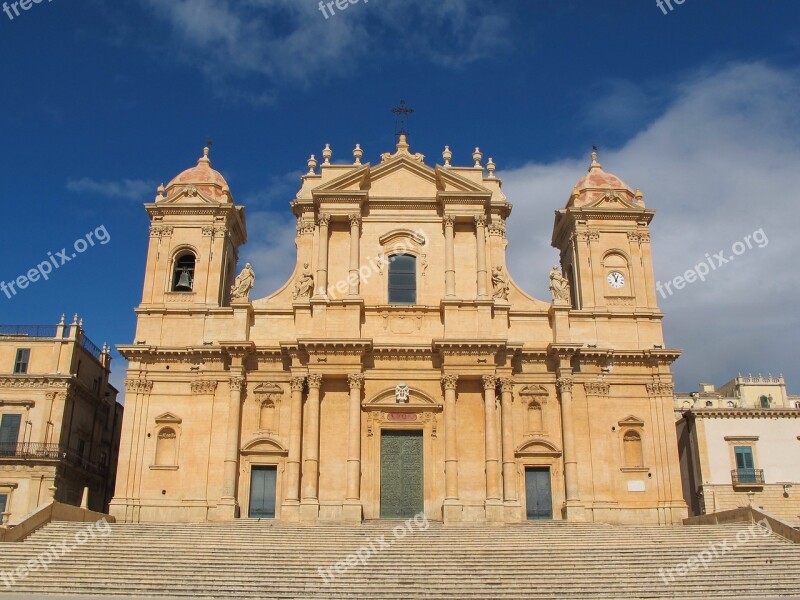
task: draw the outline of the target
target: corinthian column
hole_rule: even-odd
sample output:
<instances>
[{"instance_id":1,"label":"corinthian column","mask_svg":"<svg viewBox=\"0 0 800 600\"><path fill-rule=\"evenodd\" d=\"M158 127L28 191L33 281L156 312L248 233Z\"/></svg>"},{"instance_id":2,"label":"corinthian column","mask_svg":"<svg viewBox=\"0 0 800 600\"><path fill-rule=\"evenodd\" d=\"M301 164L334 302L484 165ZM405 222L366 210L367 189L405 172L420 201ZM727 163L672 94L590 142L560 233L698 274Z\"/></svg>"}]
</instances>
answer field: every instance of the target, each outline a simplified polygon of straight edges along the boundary
<instances>
[{"instance_id":1,"label":"corinthian column","mask_svg":"<svg viewBox=\"0 0 800 600\"><path fill-rule=\"evenodd\" d=\"M496 405L496 392L497 378L493 375L483 375L485 410L485 459L486 481L486 494L487 500L500 500L499 477L499 460L497 454Z\"/></svg>"},{"instance_id":2,"label":"corinthian column","mask_svg":"<svg viewBox=\"0 0 800 600\"><path fill-rule=\"evenodd\" d=\"M316 284L317 290L314 296L327 297L328 277L328 262L329 240L329 231L330 215L326 214L320 214L318 218L319 230L319 246Z\"/></svg>"},{"instance_id":3,"label":"corinthian column","mask_svg":"<svg viewBox=\"0 0 800 600\"><path fill-rule=\"evenodd\" d=\"M320 429L320 391L322 380L322 374L309 374L307 380L309 389L307 403L307 419L304 440L305 444L304 451L303 488L303 499L314 502L318 501L319 452L320 441L319 437Z\"/></svg>"},{"instance_id":4,"label":"corinthian column","mask_svg":"<svg viewBox=\"0 0 800 600\"><path fill-rule=\"evenodd\" d=\"M361 449L361 393L365 376L359 373L349 375L348 380L350 392L349 416L348 452L347 475L347 494L346 499L352 501L360 501Z\"/></svg>"},{"instance_id":5,"label":"corinthian column","mask_svg":"<svg viewBox=\"0 0 800 600\"><path fill-rule=\"evenodd\" d=\"M477 254L477 298L488 298L487 289L487 273L486 250L486 237L485 233L486 223L486 218L483 216L475 216L474 219L476 224Z\"/></svg>"},{"instance_id":6,"label":"corinthian column","mask_svg":"<svg viewBox=\"0 0 800 600\"><path fill-rule=\"evenodd\" d=\"M455 217L451 216L445 216L443 220L445 232L445 284L446 288L445 293L446 297L455 297L455 270L454 247L454 231Z\"/></svg>"},{"instance_id":7,"label":"corinthian column","mask_svg":"<svg viewBox=\"0 0 800 600\"><path fill-rule=\"evenodd\" d=\"M238 469L239 455L239 439L241 420L241 399L245 381L244 376L234 376L229 379L230 393L224 469L223 490L222 499L236 502L236 477Z\"/></svg>"},{"instance_id":8,"label":"corinthian column","mask_svg":"<svg viewBox=\"0 0 800 600\"><path fill-rule=\"evenodd\" d=\"M502 378L500 382L501 390L501 412L502 434L503 488L504 502L517 502L516 476L516 463L514 458L512 405L513 383L512 378Z\"/></svg>"},{"instance_id":9,"label":"corinthian column","mask_svg":"<svg viewBox=\"0 0 800 600\"><path fill-rule=\"evenodd\" d=\"M444 405L445 427L445 500L458 500L457 443L456 418L456 388L458 376L454 374L445 374L441 378L445 393Z\"/></svg>"},{"instance_id":10,"label":"corinthian column","mask_svg":"<svg viewBox=\"0 0 800 600\"><path fill-rule=\"evenodd\" d=\"M350 234L350 256L349 279L349 296L358 296L359 292L359 273L360 251L360 237L361 215L357 214L353 214L349 216L351 229Z\"/></svg>"},{"instance_id":11,"label":"corinthian column","mask_svg":"<svg viewBox=\"0 0 800 600\"><path fill-rule=\"evenodd\" d=\"M287 460L287 482L286 501L295 503L299 502L300 482L300 462L302 431L302 395L306 377L296 376L291 378L291 399L289 445Z\"/></svg>"},{"instance_id":12,"label":"corinthian column","mask_svg":"<svg viewBox=\"0 0 800 600\"><path fill-rule=\"evenodd\" d=\"M565 473L565 485L568 519L570 506L580 505L579 495L577 460L575 446L574 423L572 400L573 379L569 377L560 377L557 381L557 387L560 393L563 440L563 453Z\"/></svg>"}]
</instances>

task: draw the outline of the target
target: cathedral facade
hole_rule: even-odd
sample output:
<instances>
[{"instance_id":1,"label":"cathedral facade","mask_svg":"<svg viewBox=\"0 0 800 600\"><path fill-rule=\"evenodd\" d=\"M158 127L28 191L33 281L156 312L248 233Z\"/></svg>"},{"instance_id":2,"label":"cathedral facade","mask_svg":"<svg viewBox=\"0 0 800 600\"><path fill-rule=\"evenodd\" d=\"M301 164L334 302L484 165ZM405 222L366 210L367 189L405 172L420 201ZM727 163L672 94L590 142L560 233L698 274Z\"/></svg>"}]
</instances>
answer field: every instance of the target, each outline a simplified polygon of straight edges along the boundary
<instances>
[{"instance_id":1,"label":"cathedral facade","mask_svg":"<svg viewBox=\"0 0 800 600\"><path fill-rule=\"evenodd\" d=\"M363 152L357 145L351 164L334 164L327 146L320 165L313 155L291 208L297 220L296 268L284 286L265 298L249 298L259 265L237 269L238 251L247 238L244 207L236 205L225 179L212 168L207 149L197 165L172 180L146 208L151 220L144 287L134 343L119 348L129 362L119 473L110 512L122 521L221 521L239 518L272 518L289 522L353 522L410 517L422 513L432 521L505 523L539 519L625 523L679 523L687 511L682 495L674 421L671 365L680 352L665 348L653 274L649 226L655 211L645 207L642 194L604 170L594 154L590 168L555 215L552 243L561 258L550 274L552 299L534 299L515 283L506 266L506 222L512 211L492 163L476 149L471 166L455 167L446 148L441 165L429 166L402 135L394 152L383 153L378 164L361 163Z\"/></svg>"}]
</instances>

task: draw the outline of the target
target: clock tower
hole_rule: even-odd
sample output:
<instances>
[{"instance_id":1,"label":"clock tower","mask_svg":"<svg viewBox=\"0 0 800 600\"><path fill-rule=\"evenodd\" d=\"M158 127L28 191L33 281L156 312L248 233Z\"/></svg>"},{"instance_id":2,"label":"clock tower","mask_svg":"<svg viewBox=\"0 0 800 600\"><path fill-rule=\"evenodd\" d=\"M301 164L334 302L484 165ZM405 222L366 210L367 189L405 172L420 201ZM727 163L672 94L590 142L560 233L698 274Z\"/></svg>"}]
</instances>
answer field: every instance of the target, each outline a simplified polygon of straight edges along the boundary
<instances>
[{"instance_id":1,"label":"clock tower","mask_svg":"<svg viewBox=\"0 0 800 600\"><path fill-rule=\"evenodd\" d=\"M604 171L595 150L588 173L575 186L565 208L556 211L552 245L559 250L562 270L570 283L573 309L603 313L658 314L650 243L649 224L656 211L645 207L642 193L638 190L634 191L618 177Z\"/></svg>"}]
</instances>

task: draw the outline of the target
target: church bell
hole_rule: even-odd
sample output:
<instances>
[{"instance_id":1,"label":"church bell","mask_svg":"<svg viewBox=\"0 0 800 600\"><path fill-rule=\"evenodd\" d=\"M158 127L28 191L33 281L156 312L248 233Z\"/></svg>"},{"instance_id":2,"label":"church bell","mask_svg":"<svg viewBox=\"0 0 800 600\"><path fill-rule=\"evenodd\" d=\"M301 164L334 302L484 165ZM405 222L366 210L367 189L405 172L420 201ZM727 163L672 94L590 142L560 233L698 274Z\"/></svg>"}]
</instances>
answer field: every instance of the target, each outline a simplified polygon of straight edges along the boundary
<instances>
[{"instance_id":1,"label":"church bell","mask_svg":"<svg viewBox=\"0 0 800 600\"><path fill-rule=\"evenodd\" d=\"M185 268L181 273L178 281L175 287L175 291L192 291L192 283L189 274Z\"/></svg>"}]
</instances>

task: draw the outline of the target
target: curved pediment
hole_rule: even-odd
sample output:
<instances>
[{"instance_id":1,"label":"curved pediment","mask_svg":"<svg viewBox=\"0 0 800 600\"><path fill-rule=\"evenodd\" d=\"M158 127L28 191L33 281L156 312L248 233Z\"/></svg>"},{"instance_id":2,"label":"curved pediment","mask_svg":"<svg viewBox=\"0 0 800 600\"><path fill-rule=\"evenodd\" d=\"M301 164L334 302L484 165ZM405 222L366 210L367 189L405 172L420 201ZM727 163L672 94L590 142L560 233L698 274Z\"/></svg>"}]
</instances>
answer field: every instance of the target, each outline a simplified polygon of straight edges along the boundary
<instances>
[{"instance_id":1,"label":"curved pediment","mask_svg":"<svg viewBox=\"0 0 800 600\"><path fill-rule=\"evenodd\" d=\"M397 389L395 386L381 391L365 404L369 406L437 406L439 403L427 394L413 387L409 387L408 392L408 403L398 403L396 395Z\"/></svg>"},{"instance_id":2,"label":"curved pediment","mask_svg":"<svg viewBox=\"0 0 800 600\"><path fill-rule=\"evenodd\" d=\"M515 450L515 454L519 457L523 456L532 457L560 457L562 454L560 449L552 443L543 439L533 439L525 442Z\"/></svg>"},{"instance_id":3,"label":"curved pediment","mask_svg":"<svg viewBox=\"0 0 800 600\"><path fill-rule=\"evenodd\" d=\"M242 454L270 454L287 455L288 452L280 443L273 439L268 437L258 437L247 442L242 449Z\"/></svg>"}]
</instances>

